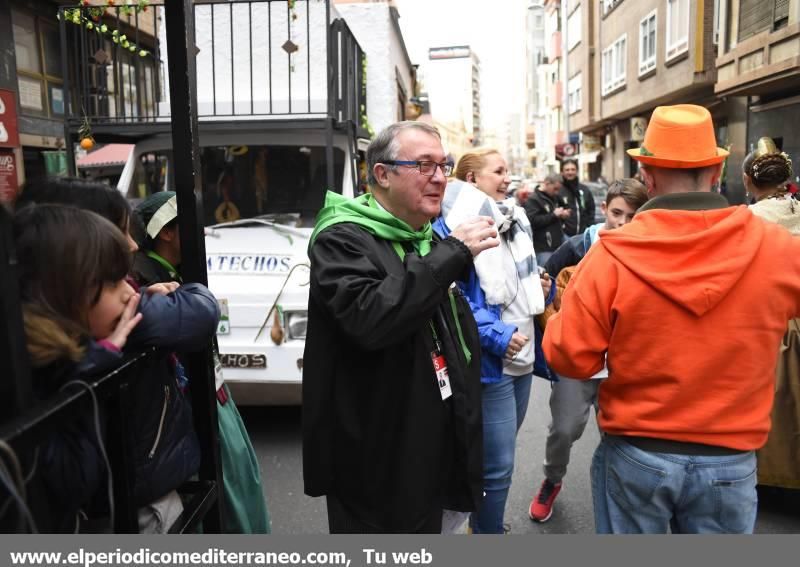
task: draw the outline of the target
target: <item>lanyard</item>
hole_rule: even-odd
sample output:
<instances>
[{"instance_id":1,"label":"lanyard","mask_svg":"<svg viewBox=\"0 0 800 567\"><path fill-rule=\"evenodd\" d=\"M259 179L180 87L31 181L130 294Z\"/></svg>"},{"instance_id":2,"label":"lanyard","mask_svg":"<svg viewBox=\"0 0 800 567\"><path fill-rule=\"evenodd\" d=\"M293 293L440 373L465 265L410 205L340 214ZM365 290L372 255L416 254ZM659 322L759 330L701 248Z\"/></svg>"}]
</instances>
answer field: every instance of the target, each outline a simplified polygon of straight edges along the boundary
<instances>
[{"instance_id":1,"label":"lanyard","mask_svg":"<svg viewBox=\"0 0 800 567\"><path fill-rule=\"evenodd\" d=\"M147 256L157 262L166 269L170 276L180 282L182 282L180 275L176 269L165 259L153 251L152 250L147 252Z\"/></svg>"},{"instance_id":2,"label":"lanyard","mask_svg":"<svg viewBox=\"0 0 800 567\"><path fill-rule=\"evenodd\" d=\"M459 341L467 363L469 366L472 356L470 351L466 344L458 316L454 297L449 288L447 293L449 300L458 335ZM441 351L441 344L432 321L429 321L435 346L440 353ZM398 242L394 241L391 244L401 260L404 260L406 252Z\"/></svg>"}]
</instances>

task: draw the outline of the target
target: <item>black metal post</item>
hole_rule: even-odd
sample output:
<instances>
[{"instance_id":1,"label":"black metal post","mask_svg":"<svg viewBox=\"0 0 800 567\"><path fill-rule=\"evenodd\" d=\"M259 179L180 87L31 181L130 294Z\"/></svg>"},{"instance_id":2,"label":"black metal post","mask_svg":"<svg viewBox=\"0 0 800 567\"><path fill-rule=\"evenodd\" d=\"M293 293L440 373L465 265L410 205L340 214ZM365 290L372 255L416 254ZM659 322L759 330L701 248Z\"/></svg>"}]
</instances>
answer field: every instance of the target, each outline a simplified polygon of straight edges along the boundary
<instances>
[{"instance_id":1,"label":"black metal post","mask_svg":"<svg viewBox=\"0 0 800 567\"><path fill-rule=\"evenodd\" d=\"M326 189L331 190L335 190L334 177L333 127L334 117L335 85L335 76L332 52L334 45L331 32L332 25L330 21L330 1L326 0L326 14L325 21L327 54L326 52L328 80L327 97L328 106L327 110L328 116L326 122L326 181L327 185Z\"/></svg>"},{"instance_id":2,"label":"black metal post","mask_svg":"<svg viewBox=\"0 0 800 567\"><path fill-rule=\"evenodd\" d=\"M165 11L168 57L170 64L170 94L173 158L179 214L179 225L181 241L181 270L185 281L207 284L203 224L197 112L196 59L192 0L165 0ZM221 507L219 503L222 479L216 401L211 349L186 357L187 370L191 379L190 384L196 429L200 440L203 456L200 472L200 480L215 480L217 489L217 501L211 508L203 523L204 532L220 533L221 519Z\"/></svg>"},{"instance_id":3,"label":"black metal post","mask_svg":"<svg viewBox=\"0 0 800 567\"><path fill-rule=\"evenodd\" d=\"M7 417L15 416L22 410L30 406L32 402L32 392L29 362L26 349L26 337L24 332L18 283L17 261L15 256L10 215L4 207L0 206L0 358L3 362L5 378L0 381L0 415Z\"/></svg>"},{"instance_id":4,"label":"black metal post","mask_svg":"<svg viewBox=\"0 0 800 567\"><path fill-rule=\"evenodd\" d=\"M60 22L60 38L64 96L64 138L68 175L73 177L76 176L76 165L74 144L72 143L69 120L73 112L71 108L71 91L70 70L68 55L67 40L66 23L64 19L64 8L59 8Z\"/></svg>"}]
</instances>

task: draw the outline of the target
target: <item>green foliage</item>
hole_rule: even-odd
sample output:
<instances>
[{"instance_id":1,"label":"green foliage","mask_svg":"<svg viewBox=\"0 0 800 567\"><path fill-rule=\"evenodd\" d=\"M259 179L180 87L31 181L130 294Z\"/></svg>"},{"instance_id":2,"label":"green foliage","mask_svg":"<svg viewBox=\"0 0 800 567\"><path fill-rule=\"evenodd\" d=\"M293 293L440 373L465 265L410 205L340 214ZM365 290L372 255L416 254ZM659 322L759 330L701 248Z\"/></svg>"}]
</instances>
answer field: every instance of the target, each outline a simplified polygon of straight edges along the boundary
<instances>
[{"instance_id":1,"label":"green foliage","mask_svg":"<svg viewBox=\"0 0 800 567\"><path fill-rule=\"evenodd\" d=\"M136 4L126 0L126 5L115 6L115 0L106 0L106 6L90 6L88 0L82 0L81 7L65 9L63 13L65 21L81 26L100 35L109 36L113 43L133 53L137 52L141 58L150 55L149 51L130 41L124 34L120 35L118 30L109 28L107 24L101 23L101 19L108 14L110 8L116 10L120 16L132 16L149 10L150 0L136 0Z\"/></svg>"}]
</instances>

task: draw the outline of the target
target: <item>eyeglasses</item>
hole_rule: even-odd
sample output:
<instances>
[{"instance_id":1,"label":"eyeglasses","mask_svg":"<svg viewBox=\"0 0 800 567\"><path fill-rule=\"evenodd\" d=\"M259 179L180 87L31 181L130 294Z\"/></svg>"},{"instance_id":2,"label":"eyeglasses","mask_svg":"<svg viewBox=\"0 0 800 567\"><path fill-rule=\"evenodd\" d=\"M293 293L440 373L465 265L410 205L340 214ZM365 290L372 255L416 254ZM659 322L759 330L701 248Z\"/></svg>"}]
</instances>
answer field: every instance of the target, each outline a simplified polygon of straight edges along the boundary
<instances>
[{"instance_id":1,"label":"eyeglasses","mask_svg":"<svg viewBox=\"0 0 800 567\"><path fill-rule=\"evenodd\" d=\"M445 177L449 177L452 173L453 169L453 164L448 162L438 163L434 161L425 160L419 161L409 161L387 160L387 161L380 162L386 165L399 165L417 168L422 175L429 176L434 176L437 167L441 168L442 172Z\"/></svg>"}]
</instances>

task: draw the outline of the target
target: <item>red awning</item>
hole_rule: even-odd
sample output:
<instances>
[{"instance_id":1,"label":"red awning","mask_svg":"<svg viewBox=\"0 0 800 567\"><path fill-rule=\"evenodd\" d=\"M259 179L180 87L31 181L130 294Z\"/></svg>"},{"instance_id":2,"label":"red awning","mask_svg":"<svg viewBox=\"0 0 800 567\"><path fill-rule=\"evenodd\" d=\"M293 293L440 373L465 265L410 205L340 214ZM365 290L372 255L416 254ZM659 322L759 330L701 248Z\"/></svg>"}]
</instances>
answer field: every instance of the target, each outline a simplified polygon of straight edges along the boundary
<instances>
[{"instance_id":1,"label":"red awning","mask_svg":"<svg viewBox=\"0 0 800 567\"><path fill-rule=\"evenodd\" d=\"M134 148L134 144L108 144L79 159L77 163L78 168L102 167L107 166L117 166L125 164Z\"/></svg>"}]
</instances>

